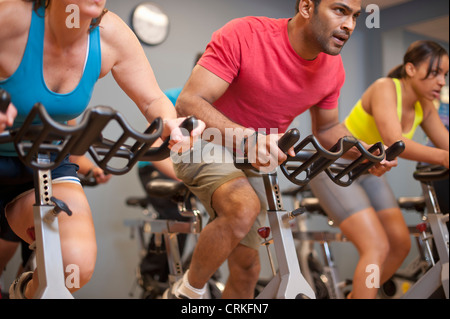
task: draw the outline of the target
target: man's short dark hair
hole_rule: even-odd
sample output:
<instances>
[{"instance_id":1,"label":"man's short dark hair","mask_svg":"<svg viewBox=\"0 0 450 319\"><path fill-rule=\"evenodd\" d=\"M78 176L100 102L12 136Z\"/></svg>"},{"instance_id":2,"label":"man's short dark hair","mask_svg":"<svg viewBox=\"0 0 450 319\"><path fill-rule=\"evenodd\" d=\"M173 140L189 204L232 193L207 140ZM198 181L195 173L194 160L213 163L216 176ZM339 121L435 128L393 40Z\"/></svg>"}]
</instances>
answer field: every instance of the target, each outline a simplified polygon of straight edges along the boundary
<instances>
[{"instance_id":1,"label":"man's short dark hair","mask_svg":"<svg viewBox=\"0 0 450 319\"><path fill-rule=\"evenodd\" d=\"M315 4L315 9L316 11L319 4L320 4L321 0L312 0ZM299 11L299 8L300 0L297 0L296 3L296 13L300 12Z\"/></svg>"}]
</instances>

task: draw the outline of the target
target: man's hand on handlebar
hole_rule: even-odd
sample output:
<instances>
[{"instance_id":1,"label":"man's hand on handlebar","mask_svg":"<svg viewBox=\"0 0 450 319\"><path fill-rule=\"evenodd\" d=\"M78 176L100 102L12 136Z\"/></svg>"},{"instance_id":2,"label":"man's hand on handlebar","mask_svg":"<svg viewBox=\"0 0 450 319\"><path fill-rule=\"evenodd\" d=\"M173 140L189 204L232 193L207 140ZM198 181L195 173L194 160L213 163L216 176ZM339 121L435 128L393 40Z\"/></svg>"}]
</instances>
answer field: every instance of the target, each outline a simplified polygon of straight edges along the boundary
<instances>
[{"instance_id":1,"label":"man's hand on handlebar","mask_svg":"<svg viewBox=\"0 0 450 319\"><path fill-rule=\"evenodd\" d=\"M244 146L248 158L253 167L259 171L265 173L272 172L287 159L287 155L278 147L278 141L284 134L271 134L267 135L260 133L254 133L254 138L250 137ZM291 147L287 153L290 156L295 156L294 147Z\"/></svg>"}]
</instances>

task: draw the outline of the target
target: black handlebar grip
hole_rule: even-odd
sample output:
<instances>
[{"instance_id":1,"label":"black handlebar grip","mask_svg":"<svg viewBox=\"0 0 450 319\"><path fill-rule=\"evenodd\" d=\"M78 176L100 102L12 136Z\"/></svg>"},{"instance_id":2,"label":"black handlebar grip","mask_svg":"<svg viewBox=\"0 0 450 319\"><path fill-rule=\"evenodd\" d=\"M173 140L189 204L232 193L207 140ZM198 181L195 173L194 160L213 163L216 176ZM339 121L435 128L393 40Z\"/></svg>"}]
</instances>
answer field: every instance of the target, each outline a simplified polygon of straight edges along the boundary
<instances>
[{"instance_id":1,"label":"black handlebar grip","mask_svg":"<svg viewBox=\"0 0 450 319\"><path fill-rule=\"evenodd\" d=\"M4 90L0 89L0 112L2 113L6 113L8 107L11 101L9 93Z\"/></svg>"},{"instance_id":2,"label":"black handlebar grip","mask_svg":"<svg viewBox=\"0 0 450 319\"><path fill-rule=\"evenodd\" d=\"M180 128L187 130L187 131L189 134L198 126L198 122L196 118L193 116L189 116L180 124ZM182 129L182 133L184 133L183 131Z\"/></svg>"},{"instance_id":3,"label":"black handlebar grip","mask_svg":"<svg viewBox=\"0 0 450 319\"><path fill-rule=\"evenodd\" d=\"M278 147L286 154L288 150L295 145L300 138L300 132L295 127L284 134L278 141ZM243 163L237 162L236 159L234 164L236 168L244 170L254 169L254 168L251 163L250 164L246 158Z\"/></svg>"},{"instance_id":4,"label":"black handlebar grip","mask_svg":"<svg viewBox=\"0 0 450 319\"><path fill-rule=\"evenodd\" d=\"M295 127L287 132L279 139L278 143L278 147L285 153L293 146L297 143L300 138L300 132Z\"/></svg>"},{"instance_id":5,"label":"black handlebar grip","mask_svg":"<svg viewBox=\"0 0 450 319\"><path fill-rule=\"evenodd\" d=\"M393 160L401 154L405 149L405 144L403 141L399 140L390 146L385 152L386 156L386 160L391 161Z\"/></svg>"}]
</instances>

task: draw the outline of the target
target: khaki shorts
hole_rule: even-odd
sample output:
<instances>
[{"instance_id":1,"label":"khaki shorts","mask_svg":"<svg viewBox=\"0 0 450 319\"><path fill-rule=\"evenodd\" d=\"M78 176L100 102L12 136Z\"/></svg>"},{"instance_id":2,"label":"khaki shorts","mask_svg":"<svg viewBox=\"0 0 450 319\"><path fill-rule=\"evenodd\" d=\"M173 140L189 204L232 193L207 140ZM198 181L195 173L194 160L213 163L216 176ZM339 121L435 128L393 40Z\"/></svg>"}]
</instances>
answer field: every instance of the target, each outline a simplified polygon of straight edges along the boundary
<instances>
[{"instance_id":1,"label":"khaki shorts","mask_svg":"<svg viewBox=\"0 0 450 319\"><path fill-rule=\"evenodd\" d=\"M255 191L261 202L261 211L250 231L241 242L242 245L258 250L261 244L262 240L259 236L257 230L261 227L266 226L267 214L267 200L262 177L257 172L250 170L243 171L236 168L233 163L230 163L231 154L226 148L221 148L223 152L207 152L207 154L202 154L202 163L194 163L188 158L193 155L189 152L185 153L179 157L174 162L175 173L199 199L207 211L211 221L218 217L211 204L212 197L215 191L222 185L236 178L246 177ZM199 142L194 145L194 148L199 147L203 148L206 142Z\"/></svg>"}]
</instances>

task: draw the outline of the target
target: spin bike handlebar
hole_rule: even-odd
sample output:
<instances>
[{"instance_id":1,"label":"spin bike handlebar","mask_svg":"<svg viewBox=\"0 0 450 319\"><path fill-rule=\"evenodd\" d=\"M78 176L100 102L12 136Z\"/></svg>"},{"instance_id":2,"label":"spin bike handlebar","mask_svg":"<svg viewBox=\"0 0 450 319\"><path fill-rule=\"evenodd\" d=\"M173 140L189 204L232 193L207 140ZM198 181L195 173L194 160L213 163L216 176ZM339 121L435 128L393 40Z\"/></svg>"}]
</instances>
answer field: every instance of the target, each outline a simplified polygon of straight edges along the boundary
<instances>
[{"instance_id":1,"label":"spin bike handlebar","mask_svg":"<svg viewBox=\"0 0 450 319\"><path fill-rule=\"evenodd\" d=\"M297 185L304 186L308 184L310 180L323 171L337 184L341 186L350 186L356 179L385 158L390 161L393 160L404 151L405 145L402 141L398 141L386 150L381 142L374 144L367 150L358 140L353 137L347 136L340 139L333 147L328 150L324 148L313 135L310 135L296 145L294 148L296 156L288 156L287 160L279 166L281 170L288 180ZM279 148L285 153L300 140L300 134L298 130L294 128L285 133L278 141ZM353 147L357 148L361 154L358 158L349 164L345 165L334 163ZM255 169L245 158L242 163L235 163L236 167L242 169ZM310 143L314 149L304 149ZM336 167L339 167L336 174ZM378 156L374 154L378 152Z\"/></svg>"},{"instance_id":2,"label":"spin bike handlebar","mask_svg":"<svg viewBox=\"0 0 450 319\"><path fill-rule=\"evenodd\" d=\"M42 104L37 103L29 113L21 127L0 133L0 144L7 143L13 143L20 159L28 166L34 169L49 170L57 167L68 154L77 155L83 155L88 152L99 167L106 173L121 175L129 172L138 161L157 161L165 159L170 155L169 142L169 137L158 147L152 147L163 131L163 122L161 118L155 119L143 134L134 130L120 113L109 107L103 106L97 106L87 110L79 124L75 126L64 125L53 120L49 115ZM120 126L122 133L120 137L114 141L103 137L102 132L111 122L115 122ZM196 117L187 117L180 126L184 132L191 132L197 125ZM0 89L0 110L6 110L10 102L9 94ZM42 153L51 155L51 162L45 163L36 161L37 155ZM111 160L118 158L126 161L119 167L114 167L110 165ZM135 141L132 146L125 143L130 139ZM35 124L37 118L41 124Z\"/></svg>"}]
</instances>

